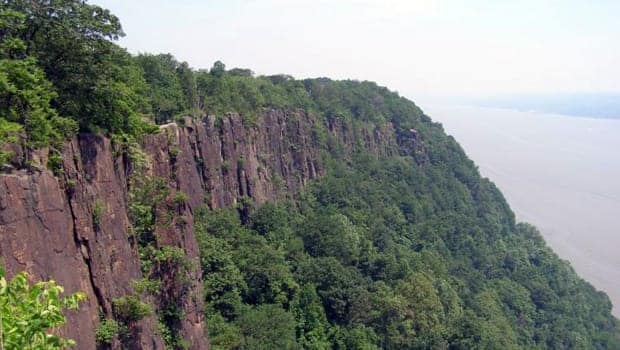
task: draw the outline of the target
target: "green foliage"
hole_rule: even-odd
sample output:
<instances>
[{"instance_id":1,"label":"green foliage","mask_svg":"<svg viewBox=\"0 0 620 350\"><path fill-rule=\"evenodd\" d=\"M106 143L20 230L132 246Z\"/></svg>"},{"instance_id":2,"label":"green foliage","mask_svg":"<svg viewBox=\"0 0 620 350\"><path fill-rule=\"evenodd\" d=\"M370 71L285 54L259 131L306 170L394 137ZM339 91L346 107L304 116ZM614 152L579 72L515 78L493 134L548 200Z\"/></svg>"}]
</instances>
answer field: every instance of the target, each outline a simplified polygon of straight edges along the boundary
<instances>
[{"instance_id":1,"label":"green foliage","mask_svg":"<svg viewBox=\"0 0 620 350\"><path fill-rule=\"evenodd\" d=\"M64 0L47 3L44 7L28 1L11 1L5 4L6 8L24 14L24 25L15 29L15 36L23 41L27 52L34 56L59 95L53 101L61 115L70 116L77 121L82 129L102 128L113 133L122 130L126 132L139 124L134 108L138 103L138 92L141 87L139 70L129 64L129 56L110 41L123 35L118 19L108 11L97 6L74 0Z\"/></svg>"},{"instance_id":2,"label":"green foliage","mask_svg":"<svg viewBox=\"0 0 620 350\"><path fill-rule=\"evenodd\" d=\"M290 109L297 108L318 114L329 120L339 118L381 124L395 121L401 132L408 132L415 122L423 118L421 110L412 103L383 87L379 87L374 82L344 81L334 81L326 78L298 80L286 75L264 76L255 77L250 70L237 68L229 70L218 60L210 71L202 70L195 72L196 87L199 100L208 114L221 115L231 112L239 112L250 127L261 121L256 118L264 108Z\"/></svg>"},{"instance_id":3,"label":"green foliage","mask_svg":"<svg viewBox=\"0 0 620 350\"><path fill-rule=\"evenodd\" d=\"M29 284L27 274L22 272L18 274L9 280L5 279L4 270L0 267L0 349L63 349L76 344L72 341L50 333L66 323L66 319L63 311L67 309L77 309L80 302L86 299L86 295L80 292L63 297L64 289L53 281L43 282L38 282L33 285Z\"/></svg>"},{"instance_id":4,"label":"green foliage","mask_svg":"<svg viewBox=\"0 0 620 350\"><path fill-rule=\"evenodd\" d=\"M162 245L158 242L157 231L162 228L169 228L167 224L168 218L175 214L175 208L186 203L189 198L184 192L178 191L169 198L168 184L161 178L146 176L137 171L130 178L129 211L133 226L132 235L133 244L136 245L144 278L136 283L136 290L141 293L155 297L156 310L161 334L168 348L186 348L186 342L179 333L180 322L184 317L182 305L186 304L192 282L190 278L195 268L182 248L168 245Z\"/></svg>"},{"instance_id":5,"label":"green foliage","mask_svg":"<svg viewBox=\"0 0 620 350\"><path fill-rule=\"evenodd\" d=\"M0 118L0 143L9 142L17 142L19 133L22 131L22 126L17 123L8 121L4 118Z\"/></svg>"},{"instance_id":6,"label":"green foliage","mask_svg":"<svg viewBox=\"0 0 620 350\"><path fill-rule=\"evenodd\" d=\"M153 243L140 248L140 256L143 270L148 271L151 278L159 279L163 278L168 274L177 278L172 281L168 280L167 290L168 294L176 291L184 293L189 285L189 281L187 275L191 269L191 265L186 256L185 252L182 248L171 246L154 247ZM163 291L158 291L158 293L163 293Z\"/></svg>"},{"instance_id":7,"label":"green foliage","mask_svg":"<svg viewBox=\"0 0 620 350\"><path fill-rule=\"evenodd\" d=\"M93 207L92 212L92 219L93 225L98 228L99 228L100 224L101 224L101 220L106 208L105 203L104 203L100 200L96 200Z\"/></svg>"},{"instance_id":8,"label":"green foliage","mask_svg":"<svg viewBox=\"0 0 620 350\"><path fill-rule=\"evenodd\" d=\"M422 118L422 112L408 101L371 82L335 81L323 78L318 79L296 80L287 75L255 76L251 70L236 68L228 70L222 62L216 62L210 70L193 70L187 63L178 61L169 54L143 54L133 57L112 42L124 35L117 17L98 6L75 0L62 0L48 3L43 7L27 1L10 1L5 3L0 24L4 39L0 48L0 100L5 100L3 112L0 117L5 119L0 130L0 137L14 139L23 129L29 146L36 147L57 144L77 130L123 135L134 143L141 135L157 131L147 119L162 123L186 115L201 116L205 113L221 116L230 112L240 113L246 126L253 127L260 123L259 115L267 108L291 109L298 108L323 116L328 120L339 118L380 123L396 120L404 133L411 125L411 116ZM317 134L318 142L325 143L325 134ZM16 123L19 129L5 122Z\"/></svg>"},{"instance_id":9,"label":"green foliage","mask_svg":"<svg viewBox=\"0 0 620 350\"><path fill-rule=\"evenodd\" d=\"M119 335L121 331L121 326L113 319L104 319L100 321L100 322L97 328L95 336L98 345L105 345L111 343L113 339Z\"/></svg>"},{"instance_id":10,"label":"green foliage","mask_svg":"<svg viewBox=\"0 0 620 350\"><path fill-rule=\"evenodd\" d=\"M134 286L136 293L141 294L139 295L146 294L154 294L158 292L161 288L161 281L154 280L146 278L142 278L142 279L134 281Z\"/></svg>"},{"instance_id":11,"label":"green foliage","mask_svg":"<svg viewBox=\"0 0 620 350\"><path fill-rule=\"evenodd\" d=\"M132 231L135 242L134 243L141 247L145 247L155 242L155 236L157 206L165 202L168 195L168 187L166 183L162 178L152 177L145 177L140 174L135 174L130 179L131 186L129 196L129 216L132 223Z\"/></svg>"},{"instance_id":12,"label":"green foliage","mask_svg":"<svg viewBox=\"0 0 620 350\"><path fill-rule=\"evenodd\" d=\"M45 78L44 73L37 67L34 59L29 58L20 60L8 59L0 59L0 115L3 120L2 141L8 141L16 138L17 129L15 124L23 126L29 146L39 147L51 144L57 144L66 137L72 135L77 129L76 123L69 119L60 117L50 104L55 94L51 85Z\"/></svg>"},{"instance_id":13,"label":"green foliage","mask_svg":"<svg viewBox=\"0 0 620 350\"><path fill-rule=\"evenodd\" d=\"M189 345L187 341L183 339L179 338L178 334L174 333L170 327L164 322L161 319L158 323L158 330L163 339L167 349L189 349Z\"/></svg>"},{"instance_id":14,"label":"green foliage","mask_svg":"<svg viewBox=\"0 0 620 350\"><path fill-rule=\"evenodd\" d=\"M309 254L316 257L321 256L332 256L337 257L345 264L350 264L355 265L359 258L361 247L361 241L363 233L354 225L347 216L338 213L320 212L308 220L306 225L303 230L303 237L305 248Z\"/></svg>"},{"instance_id":15,"label":"green foliage","mask_svg":"<svg viewBox=\"0 0 620 350\"><path fill-rule=\"evenodd\" d=\"M198 109L198 100L196 86L196 82L194 73L186 62L180 63L171 55L167 54L154 55L146 54L141 54L134 58L138 66L143 70L145 79L148 87L146 91L148 103L156 121L161 122L165 122L171 120L181 112L192 113Z\"/></svg>"},{"instance_id":16,"label":"green foliage","mask_svg":"<svg viewBox=\"0 0 620 350\"><path fill-rule=\"evenodd\" d=\"M140 320L145 317L150 316L153 312L152 308L147 304L141 301L137 295L129 295L114 299L112 303L113 307L113 311L116 319L126 324L129 324Z\"/></svg>"},{"instance_id":17,"label":"green foliage","mask_svg":"<svg viewBox=\"0 0 620 350\"><path fill-rule=\"evenodd\" d=\"M285 350L302 348L297 344L295 334L295 321L293 315L283 310L280 306L276 305L265 304L248 310L241 315L239 321L242 337L242 348L250 350L285 349Z\"/></svg>"},{"instance_id":18,"label":"green foliage","mask_svg":"<svg viewBox=\"0 0 620 350\"><path fill-rule=\"evenodd\" d=\"M210 348L216 350L220 350L237 349L241 347L241 331L237 325L226 321L222 315L216 312L209 312L212 310L207 310L207 320L206 320L209 330L209 338Z\"/></svg>"},{"instance_id":19,"label":"green foliage","mask_svg":"<svg viewBox=\"0 0 620 350\"><path fill-rule=\"evenodd\" d=\"M23 129L28 146L33 147L47 146L51 144L56 145L66 137L73 134L77 129L77 125L72 120L61 117L51 105L51 101L57 96L52 84L46 78L44 71L40 69L35 58L27 55L25 42L19 37L18 32L25 29L26 16L22 13L4 7L0 11L0 33L4 33L0 42L0 144L6 142L17 142L19 134Z\"/></svg>"},{"instance_id":20,"label":"green foliage","mask_svg":"<svg viewBox=\"0 0 620 350\"><path fill-rule=\"evenodd\" d=\"M101 7L74 0L62 0L48 3L44 8L28 1L10 1L5 4L0 24L4 39L0 48L0 99L8 103L1 104L5 109L0 117L19 126L25 131L28 144L34 147L56 144L74 133L79 125L80 130L123 135L134 141L144 134L156 131L147 119L161 123L176 119L183 115L201 116L205 113L221 116L229 112L241 113L245 126L253 127L260 123L259 116L265 108L291 109L298 108L318 114L328 119L341 118L382 123L398 119L404 130L409 126L399 117L405 114L421 116L421 111L404 99L371 82L333 81L323 78L319 79L297 80L285 75L255 77L251 70L236 68L228 70L222 62L216 62L210 70L193 70L187 63L178 61L169 54L143 54L133 57L112 42L124 35L117 17ZM0 137L8 133L13 140L21 130L4 127L0 129Z\"/></svg>"},{"instance_id":21,"label":"green foliage","mask_svg":"<svg viewBox=\"0 0 620 350\"><path fill-rule=\"evenodd\" d=\"M400 151L395 156L379 158L360 149L350 156L334 149L326 154L327 176L314 182L294 202L220 210L204 210L196 215L194 223L200 250L209 332L213 347L217 349L262 346L266 348L300 347L310 349L527 349L586 348L610 349L619 347L618 322L611 316L609 299L582 280L545 245L539 233L531 226L515 223L514 216L497 189L487 180L481 179L472 163L453 140L444 134L440 126L417 114L415 106L410 106L411 113L405 125L416 129L425 146L412 151L411 133L398 123L393 126L402 131ZM278 342L290 338L291 324L294 329L294 339L285 343Z\"/></svg>"},{"instance_id":22,"label":"green foliage","mask_svg":"<svg viewBox=\"0 0 620 350\"><path fill-rule=\"evenodd\" d=\"M136 138L129 134L121 133L112 136L111 140L115 148L115 156L123 156L128 161L131 171L143 171L148 165L148 160L147 156L136 140Z\"/></svg>"},{"instance_id":23,"label":"green foliage","mask_svg":"<svg viewBox=\"0 0 620 350\"><path fill-rule=\"evenodd\" d=\"M60 154L56 152L52 152L49 156L47 163L47 168L53 172L55 176L61 176L64 171L62 164L62 159Z\"/></svg>"},{"instance_id":24,"label":"green foliage","mask_svg":"<svg viewBox=\"0 0 620 350\"><path fill-rule=\"evenodd\" d=\"M18 132L23 131L27 147L60 146L64 139L75 134L79 127L82 131L101 131L114 134L124 133L136 137L152 131L152 127L142 117L140 112L146 110L147 105L143 95L147 87L140 67L134 64L130 55L111 42L123 34L118 19L105 9L76 0L60 0L41 4L30 1L5 1L0 12L0 113L0 142L14 142ZM15 123L21 127L17 130L14 125L6 123Z\"/></svg>"},{"instance_id":25,"label":"green foliage","mask_svg":"<svg viewBox=\"0 0 620 350\"><path fill-rule=\"evenodd\" d=\"M4 165L9 163L13 155L13 152L8 151L0 150L0 167L2 167Z\"/></svg>"},{"instance_id":26,"label":"green foliage","mask_svg":"<svg viewBox=\"0 0 620 350\"><path fill-rule=\"evenodd\" d=\"M173 196L173 202L178 206L182 206L186 204L189 199L189 197L185 192L181 191L177 191Z\"/></svg>"},{"instance_id":27,"label":"green foliage","mask_svg":"<svg viewBox=\"0 0 620 350\"><path fill-rule=\"evenodd\" d=\"M203 107L209 114L220 115L230 112L238 112L244 116L244 121L251 125L257 122L256 116L261 109L270 107L277 108L297 107L302 108L311 106L310 97L305 90L301 81L296 81L288 77L278 80L265 77L254 77L252 71L245 69L233 69L227 72L224 64L218 61L210 71L196 71L196 83L199 101L203 101ZM281 84L273 84L276 80Z\"/></svg>"},{"instance_id":28,"label":"green foliage","mask_svg":"<svg viewBox=\"0 0 620 350\"><path fill-rule=\"evenodd\" d=\"M295 299L293 309L296 317L298 341L301 346L305 349L328 349L332 347L328 337L330 329L326 314L320 299L317 293L314 285L308 284L301 289L299 294Z\"/></svg>"}]
</instances>

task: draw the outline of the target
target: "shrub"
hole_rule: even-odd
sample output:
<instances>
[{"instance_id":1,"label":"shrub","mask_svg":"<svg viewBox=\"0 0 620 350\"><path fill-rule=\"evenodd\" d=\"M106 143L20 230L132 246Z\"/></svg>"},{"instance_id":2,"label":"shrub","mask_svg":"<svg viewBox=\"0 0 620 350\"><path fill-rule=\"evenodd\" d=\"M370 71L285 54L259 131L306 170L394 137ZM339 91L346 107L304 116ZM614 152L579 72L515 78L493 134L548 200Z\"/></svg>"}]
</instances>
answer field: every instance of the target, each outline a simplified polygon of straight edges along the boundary
<instances>
[{"instance_id":1,"label":"shrub","mask_svg":"<svg viewBox=\"0 0 620 350\"><path fill-rule=\"evenodd\" d=\"M148 157L136 140L134 136L127 134L123 133L121 134L113 135L112 139L115 149L115 156L123 156L127 158L131 164L132 169L138 171L148 167Z\"/></svg>"},{"instance_id":2,"label":"shrub","mask_svg":"<svg viewBox=\"0 0 620 350\"><path fill-rule=\"evenodd\" d=\"M93 210L92 213L92 220L94 225L98 228L100 227L101 221L102 216L105 209L105 205L102 201L98 200L96 200L94 204Z\"/></svg>"},{"instance_id":3,"label":"shrub","mask_svg":"<svg viewBox=\"0 0 620 350\"><path fill-rule=\"evenodd\" d=\"M168 152L170 157L171 161L176 161L178 156L181 152L181 149L177 146L174 146L170 147Z\"/></svg>"},{"instance_id":4,"label":"shrub","mask_svg":"<svg viewBox=\"0 0 620 350\"><path fill-rule=\"evenodd\" d=\"M120 334L121 326L113 319L103 319L99 324L96 331L96 340L97 344L109 344L112 342L113 338Z\"/></svg>"},{"instance_id":5,"label":"shrub","mask_svg":"<svg viewBox=\"0 0 620 350\"><path fill-rule=\"evenodd\" d=\"M1 117L0 118L0 165L2 165L9 162L12 156L11 152L1 149L2 143L13 143L18 141L18 136L21 131L22 133L23 127L16 123L8 121Z\"/></svg>"},{"instance_id":6,"label":"shrub","mask_svg":"<svg viewBox=\"0 0 620 350\"><path fill-rule=\"evenodd\" d=\"M47 168L52 171L54 175L58 177L62 175L64 171L62 164L62 159L59 153L54 152L50 154L50 155L47 162Z\"/></svg>"},{"instance_id":7,"label":"shrub","mask_svg":"<svg viewBox=\"0 0 620 350\"><path fill-rule=\"evenodd\" d=\"M134 285L136 292L140 294L145 293L155 294L157 292L161 289L161 281L146 278L142 278L142 279L134 281Z\"/></svg>"},{"instance_id":8,"label":"shrub","mask_svg":"<svg viewBox=\"0 0 620 350\"><path fill-rule=\"evenodd\" d=\"M12 152L8 152L6 151L0 150L0 166L4 165L10 162L11 158L12 158L13 154Z\"/></svg>"},{"instance_id":9,"label":"shrub","mask_svg":"<svg viewBox=\"0 0 620 350\"><path fill-rule=\"evenodd\" d=\"M129 323L141 320L145 317L150 316L153 312L151 306L139 300L138 296L132 295L121 297L113 300L113 308L116 318L120 320L125 323Z\"/></svg>"},{"instance_id":10,"label":"shrub","mask_svg":"<svg viewBox=\"0 0 620 350\"><path fill-rule=\"evenodd\" d=\"M176 191L173 197L173 199L174 203L178 206L181 206L186 204L189 198L189 197L185 192L181 191Z\"/></svg>"}]
</instances>

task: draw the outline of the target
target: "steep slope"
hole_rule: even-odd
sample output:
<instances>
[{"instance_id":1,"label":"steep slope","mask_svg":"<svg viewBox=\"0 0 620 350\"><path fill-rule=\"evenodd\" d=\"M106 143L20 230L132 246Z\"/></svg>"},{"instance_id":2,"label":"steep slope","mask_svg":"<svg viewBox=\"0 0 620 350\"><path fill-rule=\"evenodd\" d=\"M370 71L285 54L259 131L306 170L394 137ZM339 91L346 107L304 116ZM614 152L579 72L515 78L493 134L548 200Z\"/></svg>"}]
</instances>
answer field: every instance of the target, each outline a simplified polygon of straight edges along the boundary
<instances>
[{"instance_id":1,"label":"steep slope","mask_svg":"<svg viewBox=\"0 0 620 350\"><path fill-rule=\"evenodd\" d=\"M173 207L173 223L156 225L157 245L180 247L194 266L198 266L198 252L193 230L193 212L206 203L210 208L231 207L242 198L252 197L257 203L293 195L310 180L324 174L320 151L313 131L323 121L302 111L269 110L264 113L256 127L246 128L238 115L232 114L220 119L210 117L200 121L185 119L182 127L175 124L161 126L161 133L144 138L143 147L149 162L145 173L134 174L134 166L122 147L105 138L91 135L80 135L64 146L61 166L56 169L57 176L43 168L26 169L0 175L0 253L10 275L22 270L30 272L34 279L55 279L70 292L81 290L87 293L88 301L79 312L69 313L69 324L61 333L76 340L80 348L94 348L95 332L100 319L113 317L114 300L135 293L134 286L143 276L136 242L131 239L130 176L161 178L170 192L155 210L159 219L170 215L169 207ZM181 301L183 317L174 331L193 348L207 348L202 310L202 295L199 271L193 268L188 277L191 285ZM336 120L326 126L335 139L346 151L360 141L370 153L388 154L394 150L393 130L388 126L372 129L356 129L349 123ZM138 348L163 348L163 343L154 316L131 323L132 333L130 341ZM144 296L155 305L162 305L167 296ZM33 156L45 164L50 161L44 149ZM187 193L187 199L181 203L174 203L175 192Z\"/></svg>"},{"instance_id":2,"label":"steep slope","mask_svg":"<svg viewBox=\"0 0 620 350\"><path fill-rule=\"evenodd\" d=\"M372 82L336 81L325 78L298 80L286 75L256 77L249 69L228 69L218 60L210 70L194 70L170 55L130 54L112 42L124 34L117 16L85 1L65 0L42 5L36 1L3 1L0 11L0 256L9 276L25 269L36 279L54 278L70 292L83 290L89 299L79 312L69 313L69 324L58 332L77 340L79 348L186 348L385 349L470 348L619 349L617 321L610 315L610 300L582 280L546 246L534 228L518 223L500 192L489 180L483 179L458 144L412 102Z\"/></svg>"},{"instance_id":3,"label":"steep slope","mask_svg":"<svg viewBox=\"0 0 620 350\"><path fill-rule=\"evenodd\" d=\"M500 192L488 179L481 178L473 162L467 158L460 146L411 102L368 82L337 82L322 79L303 81L316 107L327 122L342 118L356 125L389 125L394 131L395 147L380 156L355 143L344 153L337 143L317 143L323 151L324 177L311 182L298 199L260 206L246 201L233 210L204 210L196 217L196 232L200 247L210 340L214 349L243 348L258 349L267 344L272 348L343 349L612 349L620 347L618 323L612 316L609 298L578 277L568 264L558 258L546 245L535 228L518 222Z\"/></svg>"},{"instance_id":4,"label":"steep slope","mask_svg":"<svg viewBox=\"0 0 620 350\"><path fill-rule=\"evenodd\" d=\"M617 322L611 317L608 297L596 292L553 254L532 228L514 223L514 216L497 189L480 175L455 141L411 104L410 112L386 121L369 122L353 117L326 117L296 109L266 109L248 121L237 114L195 120L188 118L161 126L159 133L145 137L138 148L120 140L82 134L64 146L60 167L43 149L30 157L55 171L34 167L0 174L0 255L10 274L26 269L36 279L54 278L70 292L85 291L89 299L79 312L69 313L69 325L60 332L77 341L80 348L95 348L97 330L103 319L116 319L128 328L108 341L112 348L208 347L207 326L211 329L210 339L215 349L242 346L369 348L492 347L521 348L613 348L617 342ZM131 295L154 308L156 314L134 319L120 310L118 301ZM268 330L247 326L265 324ZM374 100L366 95L360 101Z\"/></svg>"}]
</instances>

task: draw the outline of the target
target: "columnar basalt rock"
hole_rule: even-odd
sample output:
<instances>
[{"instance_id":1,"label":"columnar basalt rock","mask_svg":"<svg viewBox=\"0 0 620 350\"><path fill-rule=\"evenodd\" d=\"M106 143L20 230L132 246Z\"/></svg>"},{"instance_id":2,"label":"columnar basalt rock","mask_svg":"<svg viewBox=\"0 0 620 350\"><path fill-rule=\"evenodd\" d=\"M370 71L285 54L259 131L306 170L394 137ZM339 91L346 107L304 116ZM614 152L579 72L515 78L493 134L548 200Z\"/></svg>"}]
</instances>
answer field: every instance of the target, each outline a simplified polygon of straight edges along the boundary
<instances>
[{"instance_id":1,"label":"columnar basalt rock","mask_svg":"<svg viewBox=\"0 0 620 350\"><path fill-rule=\"evenodd\" d=\"M132 166L115 148L110 139L92 135L81 135L66 143L62 155L62 172L56 176L44 169L14 170L0 175L0 255L10 275L22 270L28 271L34 279L53 279L65 287L67 292L84 291L89 298L79 311L68 313L68 326L59 331L76 340L80 349L95 348L95 332L101 315L111 316L113 299L133 293L134 281L142 279L138 255L128 238L131 225L128 213L128 179ZM353 152L357 146L377 155L390 155L399 151L391 124L382 127L366 128L338 119L329 122L300 110L267 110L251 125L245 125L241 116L232 113L219 118L210 116L200 120L185 118L181 123L162 126L160 133L145 137L141 145L149 159L148 171L140 176L157 176L167 183L171 199L175 192L182 191L187 197L185 203L176 203L172 224L156 228L158 244L181 247L194 266L199 267L199 253L193 230L193 213L204 204L212 208L230 207L246 196L257 203L276 200L296 194L311 180L326 174L321 152L335 145L323 145L318 131L326 132L345 153ZM192 272L190 290L181 308L183 312L179 333L192 349L206 349L208 345L203 314L200 271L197 267ZM147 349L163 349L164 345L157 329L155 315L140 321L135 325L137 337L133 347Z\"/></svg>"}]
</instances>

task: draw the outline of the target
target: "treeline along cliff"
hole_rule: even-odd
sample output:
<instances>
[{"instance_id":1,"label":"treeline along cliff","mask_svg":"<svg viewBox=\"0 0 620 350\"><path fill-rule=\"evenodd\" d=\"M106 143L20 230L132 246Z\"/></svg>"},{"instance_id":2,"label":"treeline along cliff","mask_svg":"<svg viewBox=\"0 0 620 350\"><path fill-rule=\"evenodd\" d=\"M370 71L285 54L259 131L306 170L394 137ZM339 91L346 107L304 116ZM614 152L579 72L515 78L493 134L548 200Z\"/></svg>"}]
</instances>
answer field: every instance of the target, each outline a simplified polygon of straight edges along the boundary
<instances>
[{"instance_id":1,"label":"treeline along cliff","mask_svg":"<svg viewBox=\"0 0 620 350\"><path fill-rule=\"evenodd\" d=\"M302 349L620 349L618 323L611 315L610 299L580 278L548 248L535 228L516 221L504 198L490 181L483 179L458 144L412 102L374 83L320 79L296 80L287 75L255 76L249 69L228 69L219 61L210 70L196 70L168 55L131 55L112 42L123 34L117 18L106 10L82 1L0 1L0 258L8 279L24 270L32 281L54 279L69 293L81 291L87 296L77 310L66 311L66 325L48 331L75 340L77 348Z\"/></svg>"}]
</instances>

